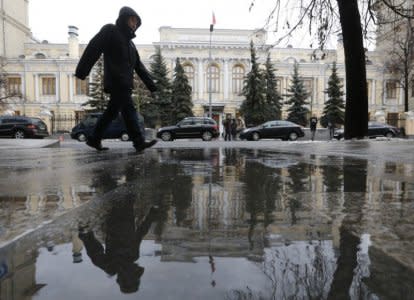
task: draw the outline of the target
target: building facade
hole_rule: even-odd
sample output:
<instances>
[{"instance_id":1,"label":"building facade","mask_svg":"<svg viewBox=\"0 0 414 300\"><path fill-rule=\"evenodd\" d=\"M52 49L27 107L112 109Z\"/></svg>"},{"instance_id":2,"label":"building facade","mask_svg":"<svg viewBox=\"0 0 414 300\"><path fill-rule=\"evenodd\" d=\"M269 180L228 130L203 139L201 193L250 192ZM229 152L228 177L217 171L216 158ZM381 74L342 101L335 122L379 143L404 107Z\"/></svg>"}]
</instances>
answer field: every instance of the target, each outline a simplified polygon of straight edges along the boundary
<instances>
[{"instance_id":1,"label":"building facade","mask_svg":"<svg viewBox=\"0 0 414 300\"><path fill-rule=\"evenodd\" d=\"M259 63L263 65L269 52L275 66L279 92L284 96L289 87L294 63L299 63L299 72L310 95L308 101L311 114L321 115L327 98L325 93L333 62L337 62L339 76L345 79L345 70L342 43L338 38L337 49L325 50L290 48L277 48L267 44L267 34L264 30L216 29L211 34L208 28L174 28L166 26L160 28L160 38L158 43L136 45L145 65L149 65L155 52L155 47L159 47L169 69L169 75L172 79L176 57L180 58L193 89L194 114L198 116L207 115L211 106L214 119L220 122L226 114L238 115L240 106L243 100L241 93L244 76L250 71L250 40L255 44ZM79 120L88 108L81 105L88 100L88 88L87 81L81 81L73 76L79 58L86 46L78 43L78 28L69 25L67 44L57 44L38 41L31 37L27 22L27 0L2 0L5 4L4 9L9 10L11 14L4 14L2 22L6 33L2 41L2 48L8 63L4 67L8 80L8 89L20 95L9 100L8 104L2 108L2 112L41 117L52 126L53 131L69 131L73 122L50 124L57 118L72 120ZM382 56L383 51L369 51L367 55L367 72L370 119L380 118L401 127L399 121L404 110L402 90L390 76L385 74ZM20 22L8 23L9 15ZM19 14L12 13L19 10Z\"/></svg>"}]
</instances>

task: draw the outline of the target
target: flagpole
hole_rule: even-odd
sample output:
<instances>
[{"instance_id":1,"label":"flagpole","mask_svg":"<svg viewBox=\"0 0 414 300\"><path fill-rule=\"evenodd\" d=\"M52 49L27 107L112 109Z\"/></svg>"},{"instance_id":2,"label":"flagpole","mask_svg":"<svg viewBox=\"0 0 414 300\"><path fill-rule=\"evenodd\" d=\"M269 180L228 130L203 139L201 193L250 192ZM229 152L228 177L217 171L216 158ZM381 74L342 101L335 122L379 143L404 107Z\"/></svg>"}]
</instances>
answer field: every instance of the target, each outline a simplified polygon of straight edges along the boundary
<instances>
[{"instance_id":1,"label":"flagpole","mask_svg":"<svg viewBox=\"0 0 414 300\"><path fill-rule=\"evenodd\" d=\"M211 86L212 82L211 73L211 63L212 59L211 50L212 36L213 28L213 24L210 25L210 29L209 48L209 59L208 72L209 78L208 82L209 90L209 117L212 118L212 93Z\"/></svg>"}]
</instances>

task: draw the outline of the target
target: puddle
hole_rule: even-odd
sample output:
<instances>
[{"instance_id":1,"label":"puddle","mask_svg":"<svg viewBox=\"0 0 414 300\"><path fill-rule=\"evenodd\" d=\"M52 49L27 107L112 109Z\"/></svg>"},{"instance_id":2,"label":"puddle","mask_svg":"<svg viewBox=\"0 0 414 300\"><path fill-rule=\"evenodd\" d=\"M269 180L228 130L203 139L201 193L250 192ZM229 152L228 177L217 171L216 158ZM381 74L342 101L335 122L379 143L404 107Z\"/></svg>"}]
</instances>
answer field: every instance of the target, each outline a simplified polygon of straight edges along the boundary
<instances>
[{"instance_id":1,"label":"puddle","mask_svg":"<svg viewBox=\"0 0 414 300\"><path fill-rule=\"evenodd\" d=\"M280 154L269 151L230 149L208 149L204 150L172 150L150 151L140 158L121 154L116 161L108 159L88 170L89 181L72 180L71 185L76 192L62 192L0 197L1 228L0 234L4 246L0 250L0 299L116 299L121 297L149 299L414 299L414 182L411 177L413 165L377 161L373 163L358 159ZM59 190L71 190L61 183Z\"/></svg>"}]
</instances>

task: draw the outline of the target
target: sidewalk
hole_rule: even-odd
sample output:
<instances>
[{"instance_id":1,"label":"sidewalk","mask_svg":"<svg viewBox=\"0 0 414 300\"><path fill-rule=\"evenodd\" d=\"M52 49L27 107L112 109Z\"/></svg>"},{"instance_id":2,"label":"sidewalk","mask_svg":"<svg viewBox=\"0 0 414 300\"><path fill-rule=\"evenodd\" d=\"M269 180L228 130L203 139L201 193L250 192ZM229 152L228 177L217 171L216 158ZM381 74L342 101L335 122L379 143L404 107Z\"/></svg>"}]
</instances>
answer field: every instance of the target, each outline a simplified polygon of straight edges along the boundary
<instances>
[{"instance_id":1,"label":"sidewalk","mask_svg":"<svg viewBox=\"0 0 414 300\"><path fill-rule=\"evenodd\" d=\"M1 150L8 149L30 149L47 148L51 148L60 147L60 141L57 139L7 139L3 138L5 139L0 139L0 148Z\"/></svg>"}]
</instances>

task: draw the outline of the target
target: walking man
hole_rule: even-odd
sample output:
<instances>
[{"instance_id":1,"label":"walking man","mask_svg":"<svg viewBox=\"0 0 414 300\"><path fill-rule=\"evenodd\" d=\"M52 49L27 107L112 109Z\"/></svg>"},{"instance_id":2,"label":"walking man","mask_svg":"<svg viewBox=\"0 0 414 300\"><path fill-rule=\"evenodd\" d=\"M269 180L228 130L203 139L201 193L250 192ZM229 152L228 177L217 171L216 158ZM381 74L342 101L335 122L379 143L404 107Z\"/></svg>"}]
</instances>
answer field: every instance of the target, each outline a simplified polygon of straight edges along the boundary
<instances>
[{"instance_id":1,"label":"walking man","mask_svg":"<svg viewBox=\"0 0 414 300\"><path fill-rule=\"evenodd\" d=\"M311 140L314 141L317 125L318 120L316 116L314 114L310 119L310 126L311 136Z\"/></svg>"},{"instance_id":2,"label":"walking man","mask_svg":"<svg viewBox=\"0 0 414 300\"><path fill-rule=\"evenodd\" d=\"M141 20L137 13L131 8L127 7L122 7L119 12L119 16L115 24L110 24L104 25L101 29L92 39L87 46L80 60L76 69L75 76L83 81L88 76L93 66L103 53L104 59L104 91L110 94L110 99L107 107L103 114L98 121L91 136L87 138L87 145L100 151L109 149L102 146L101 140L104 132L112 120L116 118L119 112L122 114L130 137L137 152L141 152L146 148L153 146L156 142L156 139L149 142L145 142L145 133L142 124L139 124L138 115L132 101L133 77L135 71L146 86L152 92L156 92L156 87L150 75L141 61L138 53L132 40L135 36L135 31L141 26Z\"/></svg>"}]
</instances>

